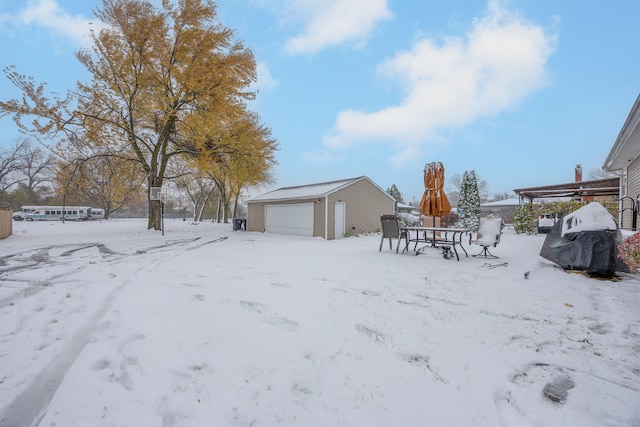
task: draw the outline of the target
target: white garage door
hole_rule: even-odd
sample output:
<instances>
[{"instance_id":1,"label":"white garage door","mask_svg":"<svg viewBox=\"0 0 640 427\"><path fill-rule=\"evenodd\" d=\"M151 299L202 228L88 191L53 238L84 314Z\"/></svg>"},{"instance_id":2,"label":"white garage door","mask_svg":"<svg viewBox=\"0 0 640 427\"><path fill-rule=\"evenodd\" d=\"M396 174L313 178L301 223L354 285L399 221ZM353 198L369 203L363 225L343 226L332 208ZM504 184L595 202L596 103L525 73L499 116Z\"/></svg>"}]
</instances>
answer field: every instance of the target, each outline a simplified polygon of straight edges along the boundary
<instances>
[{"instance_id":1,"label":"white garage door","mask_svg":"<svg viewBox=\"0 0 640 427\"><path fill-rule=\"evenodd\" d=\"M314 203L308 204L280 205L269 205L265 206L265 226L266 232L278 234L282 234L304 236L313 237Z\"/></svg>"}]
</instances>

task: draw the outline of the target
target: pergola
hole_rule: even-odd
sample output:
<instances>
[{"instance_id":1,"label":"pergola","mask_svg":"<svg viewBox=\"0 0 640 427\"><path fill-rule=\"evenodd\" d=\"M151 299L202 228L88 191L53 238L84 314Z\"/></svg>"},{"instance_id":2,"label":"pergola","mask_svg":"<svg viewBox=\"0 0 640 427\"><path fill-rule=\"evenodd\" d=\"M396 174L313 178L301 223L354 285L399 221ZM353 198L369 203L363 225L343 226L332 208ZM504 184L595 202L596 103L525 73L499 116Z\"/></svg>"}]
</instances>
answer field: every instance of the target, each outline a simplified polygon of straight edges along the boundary
<instances>
[{"instance_id":1,"label":"pergola","mask_svg":"<svg viewBox=\"0 0 640 427\"><path fill-rule=\"evenodd\" d=\"M512 190L519 196L520 200L525 199L529 199L529 201L540 198L548 198L565 197L580 198L590 196L612 196L619 197L620 187L620 177L574 182L563 184L516 189Z\"/></svg>"}]
</instances>

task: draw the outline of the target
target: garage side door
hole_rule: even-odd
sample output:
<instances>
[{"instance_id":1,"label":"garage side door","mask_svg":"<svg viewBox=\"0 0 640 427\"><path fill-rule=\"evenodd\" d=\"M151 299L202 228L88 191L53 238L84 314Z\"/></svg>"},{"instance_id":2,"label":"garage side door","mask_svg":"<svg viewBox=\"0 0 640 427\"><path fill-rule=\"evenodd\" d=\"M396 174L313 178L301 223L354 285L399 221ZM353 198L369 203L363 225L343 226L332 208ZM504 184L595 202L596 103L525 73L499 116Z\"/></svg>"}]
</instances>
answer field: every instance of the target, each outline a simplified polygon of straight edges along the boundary
<instances>
[{"instance_id":1,"label":"garage side door","mask_svg":"<svg viewBox=\"0 0 640 427\"><path fill-rule=\"evenodd\" d=\"M271 233L303 236L313 237L314 206L312 202L309 204L279 205L265 205L265 231Z\"/></svg>"}]
</instances>

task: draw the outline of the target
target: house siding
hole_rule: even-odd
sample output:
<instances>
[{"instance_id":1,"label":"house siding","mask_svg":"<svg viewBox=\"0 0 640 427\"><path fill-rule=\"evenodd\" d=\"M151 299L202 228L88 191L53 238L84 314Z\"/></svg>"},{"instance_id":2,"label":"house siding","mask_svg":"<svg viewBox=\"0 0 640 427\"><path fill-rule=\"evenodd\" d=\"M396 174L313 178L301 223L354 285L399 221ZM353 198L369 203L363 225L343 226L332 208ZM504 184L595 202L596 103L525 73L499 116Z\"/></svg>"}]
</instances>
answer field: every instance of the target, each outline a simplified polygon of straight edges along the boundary
<instances>
[{"instance_id":1,"label":"house siding","mask_svg":"<svg viewBox=\"0 0 640 427\"><path fill-rule=\"evenodd\" d=\"M247 231L265 232L265 218L264 214L265 208L265 203L259 202L253 202L247 204Z\"/></svg>"},{"instance_id":2,"label":"house siding","mask_svg":"<svg viewBox=\"0 0 640 427\"><path fill-rule=\"evenodd\" d=\"M636 201L636 205L639 201L640 191L640 157L638 157L632 161L626 169L626 177L627 181L626 190L626 194L620 196L627 196ZM633 220L632 215L633 213L631 209L625 209L622 213L622 228L627 229L631 229ZM640 226L640 218L637 218L638 226Z\"/></svg>"},{"instance_id":3,"label":"house siding","mask_svg":"<svg viewBox=\"0 0 640 427\"><path fill-rule=\"evenodd\" d=\"M345 202L345 234L371 233L380 231L381 226L380 219L381 214L394 214L394 201L378 188L366 180L361 180L348 187L340 190L330 195L329 198L328 239L334 239L335 235L334 231L335 211L334 207L336 202L341 201Z\"/></svg>"},{"instance_id":4,"label":"house siding","mask_svg":"<svg viewBox=\"0 0 640 427\"><path fill-rule=\"evenodd\" d=\"M325 206L325 201L323 197L316 202L314 209L314 226L313 237L324 237L324 228Z\"/></svg>"}]
</instances>

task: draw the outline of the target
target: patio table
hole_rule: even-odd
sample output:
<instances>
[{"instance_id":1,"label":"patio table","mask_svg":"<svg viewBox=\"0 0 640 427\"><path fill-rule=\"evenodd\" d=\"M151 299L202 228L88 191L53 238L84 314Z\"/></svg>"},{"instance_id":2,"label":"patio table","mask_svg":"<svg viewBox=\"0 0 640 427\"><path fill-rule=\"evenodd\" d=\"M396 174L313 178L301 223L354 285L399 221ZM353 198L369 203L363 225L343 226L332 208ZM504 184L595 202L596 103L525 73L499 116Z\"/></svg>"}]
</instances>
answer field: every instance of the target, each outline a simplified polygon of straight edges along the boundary
<instances>
[{"instance_id":1,"label":"patio table","mask_svg":"<svg viewBox=\"0 0 640 427\"><path fill-rule=\"evenodd\" d=\"M471 231L467 228L430 227L421 226L409 226L400 228L405 231L405 246L402 253L409 250L409 246L413 241L414 245L414 251L416 255L423 253L426 248L442 248L444 258L450 258L452 249L459 262L459 257L457 247L460 247L468 258L468 254L462 243L462 235ZM418 243L424 243L424 246L418 248Z\"/></svg>"}]
</instances>

